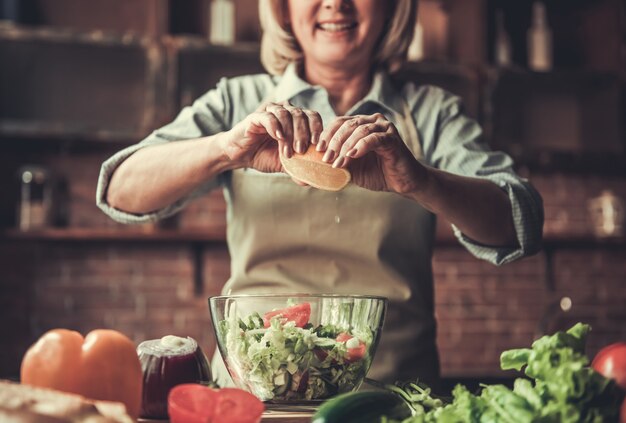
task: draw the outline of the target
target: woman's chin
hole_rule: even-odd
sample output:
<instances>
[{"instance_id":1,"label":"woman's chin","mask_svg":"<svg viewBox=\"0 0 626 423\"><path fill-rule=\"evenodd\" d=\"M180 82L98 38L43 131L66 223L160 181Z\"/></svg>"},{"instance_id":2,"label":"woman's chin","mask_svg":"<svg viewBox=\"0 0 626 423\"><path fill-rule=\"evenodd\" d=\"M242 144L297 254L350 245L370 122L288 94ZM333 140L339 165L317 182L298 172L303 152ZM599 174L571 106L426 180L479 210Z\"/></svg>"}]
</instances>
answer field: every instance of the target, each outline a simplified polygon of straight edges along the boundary
<instances>
[{"instance_id":1,"label":"woman's chin","mask_svg":"<svg viewBox=\"0 0 626 423\"><path fill-rule=\"evenodd\" d=\"M337 52L330 50L325 50L324 54L320 55L318 60L316 60L320 65L335 68L343 69L347 70L353 68L352 63L355 63L357 61L350 60L351 54L347 51L341 51Z\"/></svg>"}]
</instances>

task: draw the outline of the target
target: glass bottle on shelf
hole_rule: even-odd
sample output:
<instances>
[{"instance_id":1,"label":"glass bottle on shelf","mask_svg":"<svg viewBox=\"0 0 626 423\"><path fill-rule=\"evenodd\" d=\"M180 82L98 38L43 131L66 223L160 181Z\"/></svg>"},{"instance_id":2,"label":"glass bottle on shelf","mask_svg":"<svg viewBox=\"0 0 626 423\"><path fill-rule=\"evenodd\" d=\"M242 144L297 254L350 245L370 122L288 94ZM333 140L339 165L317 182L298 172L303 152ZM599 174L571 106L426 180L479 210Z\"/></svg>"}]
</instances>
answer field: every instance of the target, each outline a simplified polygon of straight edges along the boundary
<instances>
[{"instance_id":1,"label":"glass bottle on shelf","mask_svg":"<svg viewBox=\"0 0 626 423\"><path fill-rule=\"evenodd\" d=\"M602 191L598 197L593 198L589 201L588 206L595 236L602 238L611 237L620 237L624 235L623 231L624 215L624 202L609 189Z\"/></svg>"},{"instance_id":2,"label":"glass bottle on shelf","mask_svg":"<svg viewBox=\"0 0 626 423\"><path fill-rule=\"evenodd\" d=\"M235 42L235 6L233 0L211 0L209 38L212 44L231 45Z\"/></svg>"},{"instance_id":3,"label":"glass bottle on shelf","mask_svg":"<svg viewBox=\"0 0 626 423\"><path fill-rule=\"evenodd\" d=\"M552 68L552 34L547 21L547 13L544 3L540 1L536 1L533 5L532 10L532 21L530 29L528 31L528 64L530 68L535 71L550 71Z\"/></svg>"},{"instance_id":4,"label":"glass bottle on shelf","mask_svg":"<svg viewBox=\"0 0 626 423\"><path fill-rule=\"evenodd\" d=\"M20 188L20 193L17 211L17 218L18 228L23 231L38 229L42 229L48 226L52 223L52 216L53 192L51 183L50 172L45 167L32 165L20 167L18 173Z\"/></svg>"},{"instance_id":5,"label":"glass bottle on shelf","mask_svg":"<svg viewBox=\"0 0 626 423\"><path fill-rule=\"evenodd\" d=\"M424 29L421 23L418 19L415 26L413 38L409 47L407 55L409 61L418 61L424 58Z\"/></svg>"},{"instance_id":6,"label":"glass bottle on shelf","mask_svg":"<svg viewBox=\"0 0 626 423\"><path fill-rule=\"evenodd\" d=\"M504 14L502 10L497 10L496 15L496 27L495 50L494 48L495 56L495 61L496 65L503 67L511 66L512 62L512 50L511 41L505 27Z\"/></svg>"}]
</instances>

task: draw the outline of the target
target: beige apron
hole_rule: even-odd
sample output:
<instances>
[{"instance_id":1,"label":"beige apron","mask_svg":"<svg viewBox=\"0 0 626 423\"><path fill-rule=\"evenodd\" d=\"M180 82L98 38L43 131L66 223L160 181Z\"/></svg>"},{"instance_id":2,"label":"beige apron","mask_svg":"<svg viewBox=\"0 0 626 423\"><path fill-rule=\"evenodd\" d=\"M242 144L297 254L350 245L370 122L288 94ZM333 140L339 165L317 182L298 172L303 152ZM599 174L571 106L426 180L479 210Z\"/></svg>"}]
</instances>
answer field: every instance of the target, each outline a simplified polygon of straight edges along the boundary
<instances>
[{"instance_id":1,"label":"beige apron","mask_svg":"<svg viewBox=\"0 0 626 423\"><path fill-rule=\"evenodd\" d=\"M231 276L223 290L223 294L302 293L365 294L386 296L390 302L382 336L369 377L385 381L419 377L424 381L436 382L439 368L436 349L431 262L435 217L417 203L393 193L374 192L352 185L337 193L297 185L284 173L262 173L249 168L232 171L225 183L225 192L230 204L227 213L227 238L231 255ZM405 101L403 115L397 114L392 118L410 149L419 160L423 156L415 122ZM213 372L222 386L232 383L217 352L213 360Z\"/></svg>"}]
</instances>

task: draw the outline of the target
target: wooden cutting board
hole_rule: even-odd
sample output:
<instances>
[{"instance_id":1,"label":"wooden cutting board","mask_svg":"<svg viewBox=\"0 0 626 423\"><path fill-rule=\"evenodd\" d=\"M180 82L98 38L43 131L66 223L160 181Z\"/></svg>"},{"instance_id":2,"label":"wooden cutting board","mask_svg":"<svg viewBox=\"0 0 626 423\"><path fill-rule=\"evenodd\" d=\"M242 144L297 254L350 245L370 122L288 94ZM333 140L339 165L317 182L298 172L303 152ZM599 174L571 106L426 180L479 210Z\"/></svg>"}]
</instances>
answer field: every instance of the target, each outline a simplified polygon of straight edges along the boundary
<instances>
[{"instance_id":1,"label":"wooden cutting board","mask_svg":"<svg viewBox=\"0 0 626 423\"><path fill-rule=\"evenodd\" d=\"M312 412L298 412L270 411L266 411L263 415L261 423L307 423L311 422ZM169 420L165 420L143 419L138 419L138 423L169 423Z\"/></svg>"},{"instance_id":2,"label":"wooden cutting board","mask_svg":"<svg viewBox=\"0 0 626 423\"><path fill-rule=\"evenodd\" d=\"M314 412L299 412L271 411L267 411L263 414L262 423L306 423L310 422Z\"/></svg>"}]
</instances>

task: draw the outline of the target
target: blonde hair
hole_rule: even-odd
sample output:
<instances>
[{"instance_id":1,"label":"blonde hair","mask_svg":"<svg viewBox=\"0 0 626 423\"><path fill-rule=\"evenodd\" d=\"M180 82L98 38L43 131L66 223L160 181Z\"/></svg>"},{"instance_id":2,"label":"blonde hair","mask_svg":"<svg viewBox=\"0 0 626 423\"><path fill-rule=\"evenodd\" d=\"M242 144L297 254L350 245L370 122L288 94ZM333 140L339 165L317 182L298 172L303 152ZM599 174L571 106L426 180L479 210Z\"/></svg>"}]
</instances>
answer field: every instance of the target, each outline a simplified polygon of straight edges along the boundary
<instances>
[{"instance_id":1,"label":"blonde hair","mask_svg":"<svg viewBox=\"0 0 626 423\"><path fill-rule=\"evenodd\" d=\"M289 63L302 61L304 56L296 38L285 26L287 9L286 0L259 0L259 13L261 25L263 32L261 43L261 63L270 74L281 75ZM406 60L407 52L412 39L414 31L418 0L392 0L394 10L385 28L373 58L373 65L384 68L392 73L398 70Z\"/></svg>"}]
</instances>

